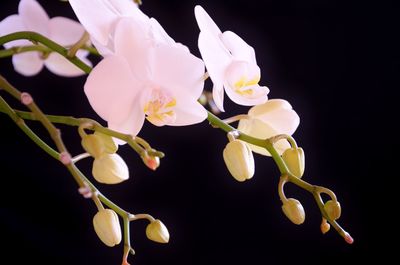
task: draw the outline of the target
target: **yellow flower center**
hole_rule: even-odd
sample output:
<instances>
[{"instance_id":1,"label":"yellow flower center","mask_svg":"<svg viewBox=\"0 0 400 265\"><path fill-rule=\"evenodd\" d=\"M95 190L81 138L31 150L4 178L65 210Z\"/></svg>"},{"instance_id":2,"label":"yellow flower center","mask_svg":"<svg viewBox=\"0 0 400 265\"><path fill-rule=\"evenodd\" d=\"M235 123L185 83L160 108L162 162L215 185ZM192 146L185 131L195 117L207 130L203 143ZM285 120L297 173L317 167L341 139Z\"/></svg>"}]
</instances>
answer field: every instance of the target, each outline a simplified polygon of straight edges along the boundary
<instances>
[{"instance_id":1,"label":"yellow flower center","mask_svg":"<svg viewBox=\"0 0 400 265\"><path fill-rule=\"evenodd\" d=\"M238 81L234 83L234 86L235 92L243 96L252 96L254 93L254 86L258 84L260 80L260 76L257 76L252 79L249 80L246 76L242 76Z\"/></svg>"},{"instance_id":2,"label":"yellow flower center","mask_svg":"<svg viewBox=\"0 0 400 265\"><path fill-rule=\"evenodd\" d=\"M176 105L176 99L166 94L159 90L153 90L150 100L145 104L144 111L147 120L157 126L162 126L174 122L176 118L176 114L174 108Z\"/></svg>"}]
</instances>

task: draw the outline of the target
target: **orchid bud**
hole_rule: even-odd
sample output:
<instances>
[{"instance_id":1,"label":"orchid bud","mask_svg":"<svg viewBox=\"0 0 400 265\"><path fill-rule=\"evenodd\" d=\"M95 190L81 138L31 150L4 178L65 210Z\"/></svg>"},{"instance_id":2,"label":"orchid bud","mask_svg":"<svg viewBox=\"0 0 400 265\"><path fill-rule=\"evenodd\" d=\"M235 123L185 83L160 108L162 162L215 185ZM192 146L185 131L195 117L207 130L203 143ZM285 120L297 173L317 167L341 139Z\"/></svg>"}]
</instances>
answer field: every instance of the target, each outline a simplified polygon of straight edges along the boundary
<instances>
[{"instance_id":1,"label":"orchid bud","mask_svg":"<svg viewBox=\"0 0 400 265\"><path fill-rule=\"evenodd\" d=\"M147 154L143 156L142 155L142 159L145 165L149 168L155 171L160 165L160 158L157 156L151 156Z\"/></svg>"},{"instance_id":2,"label":"orchid bud","mask_svg":"<svg viewBox=\"0 0 400 265\"><path fill-rule=\"evenodd\" d=\"M330 225L325 219L321 224L320 228L322 233L324 234L328 232L329 231L331 226Z\"/></svg>"},{"instance_id":3,"label":"orchid bud","mask_svg":"<svg viewBox=\"0 0 400 265\"><path fill-rule=\"evenodd\" d=\"M341 207L339 202L331 200L330 200L325 203L324 208L327 214L330 219L335 220L339 219L341 215Z\"/></svg>"},{"instance_id":4,"label":"orchid bud","mask_svg":"<svg viewBox=\"0 0 400 265\"><path fill-rule=\"evenodd\" d=\"M170 236L167 228L166 227L160 220L157 219L153 221L146 227L146 234L147 238L153 241L160 243L167 243L169 242L169 238Z\"/></svg>"},{"instance_id":5,"label":"orchid bud","mask_svg":"<svg viewBox=\"0 0 400 265\"><path fill-rule=\"evenodd\" d=\"M118 217L114 211L110 209L103 209L96 213L93 219L93 223L95 231L98 236L102 242L106 245L110 247L117 245L121 242L121 229Z\"/></svg>"},{"instance_id":6,"label":"orchid bud","mask_svg":"<svg viewBox=\"0 0 400 265\"><path fill-rule=\"evenodd\" d=\"M98 182L108 184L116 184L128 179L129 177L129 171L127 166L123 159L117 154L103 154L103 155L95 159L93 164L92 173L94 177Z\"/></svg>"},{"instance_id":7,"label":"orchid bud","mask_svg":"<svg viewBox=\"0 0 400 265\"><path fill-rule=\"evenodd\" d=\"M305 219L305 213L304 209L302 205L298 200L291 198L290 198L282 204L282 209L284 213L288 218L291 221L295 224L299 225L303 223Z\"/></svg>"},{"instance_id":8,"label":"orchid bud","mask_svg":"<svg viewBox=\"0 0 400 265\"><path fill-rule=\"evenodd\" d=\"M282 157L287 166L292 174L297 177L300 178L303 176L305 167L305 157L304 152L302 148L288 148L290 149L286 149L282 155Z\"/></svg>"},{"instance_id":9,"label":"orchid bud","mask_svg":"<svg viewBox=\"0 0 400 265\"><path fill-rule=\"evenodd\" d=\"M223 151L223 157L226 165L229 171L234 178L238 181L242 182L253 177L255 169L254 158L251 150L247 144L242 141L238 140L233 140L228 143Z\"/></svg>"},{"instance_id":10,"label":"orchid bud","mask_svg":"<svg viewBox=\"0 0 400 265\"><path fill-rule=\"evenodd\" d=\"M113 140L112 137L104 134L102 133L96 132L93 134L86 135L82 137L82 142L81 142L84 149L91 155L96 158L101 156L102 154L107 153L111 154L115 153L118 149L118 147Z\"/></svg>"},{"instance_id":11,"label":"orchid bud","mask_svg":"<svg viewBox=\"0 0 400 265\"><path fill-rule=\"evenodd\" d=\"M90 135L85 135L82 139L81 143L83 148L84 148L87 153L96 158L101 156L105 151L104 145L102 140L98 135L92 134L88 134Z\"/></svg>"}]
</instances>

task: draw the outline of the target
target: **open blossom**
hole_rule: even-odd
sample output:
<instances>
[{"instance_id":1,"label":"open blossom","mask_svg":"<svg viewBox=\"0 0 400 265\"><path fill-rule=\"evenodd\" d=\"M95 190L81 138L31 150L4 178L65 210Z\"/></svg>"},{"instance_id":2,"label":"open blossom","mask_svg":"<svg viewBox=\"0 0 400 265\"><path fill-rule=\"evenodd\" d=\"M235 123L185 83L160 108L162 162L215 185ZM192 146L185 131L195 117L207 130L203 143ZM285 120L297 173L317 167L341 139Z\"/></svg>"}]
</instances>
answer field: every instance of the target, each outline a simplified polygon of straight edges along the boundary
<instances>
[{"instance_id":1,"label":"open blossom","mask_svg":"<svg viewBox=\"0 0 400 265\"><path fill-rule=\"evenodd\" d=\"M121 18L116 26L113 38L115 53L104 58L93 70L89 76L85 85L85 92L92 107L103 119L107 121L110 128L121 132L135 135L140 131L145 118L156 126L168 125L177 126L189 125L203 121L207 116L206 110L197 101L202 92L204 83L202 77L204 73L204 65L201 60L189 53L188 49L182 45L175 43L155 20L148 24L141 24L135 18Z\"/></svg>"},{"instance_id":2,"label":"open blossom","mask_svg":"<svg viewBox=\"0 0 400 265\"><path fill-rule=\"evenodd\" d=\"M41 34L64 46L68 46L72 45L78 41L84 33L84 28L77 22L64 17L55 17L50 19L44 9L34 0L21 0L18 9L18 13L7 17L0 22L0 36L19 31L33 31ZM72 77L84 74L84 72L57 53L53 52L48 55L44 56L39 52L33 51L13 55L12 60L13 65L16 71L25 76L31 76L40 72L44 65L53 73L63 76ZM33 44L26 40L17 40L4 44L4 48L10 48L18 46L28 46ZM79 50L76 55L87 64L92 65L86 58L88 52L83 50Z\"/></svg>"},{"instance_id":3,"label":"open blossom","mask_svg":"<svg viewBox=\"0 0 400 265\"><path fill-rule=\"evenodd\" d=\"M125 17L135 17L136 20L144 23L148 23L149 17L142 12L134 1L130 0L70 0L69 2L79 20L90 35L93 43L103 56L108 55L113 52L114 48L113 39L113 34L115 26L120 18Z\"/></svg>"},{"instance_id":4,"label":"open blossom","mask_svg":"<svg viewBox=\"0 0 400 265\"><path fill-rule=\"evenodd\" d=\"M248 119L241 119L237 128L242 132L257 138L266 139L281 134L292 135L295 131L300 123L300 119L296 112L293 110L291 105L287 101L280 99L272 99L263 104L251 108L248 113ZM291 146L286 140L279 140L275 145L275 147L280 155ZM265 148L259 147L255 145L249 144L251 149L255 152L263 155L270 156L269 152L267 152Z\"/></svg>"},{"instance_id":5,"label":"open blossom","mask_svg":"<svg viewBox=\"0 0 400 265\"><path fill-rule=\"evenodd\" d=\"M240 105L251 106L261 104L266 101L269 90L267 87L258 85L260 78L260 69L256 62L255 53L254 49L235 33L228 31L222 32L212 19L201 6L195 6L195 12L196 20L201 31L199 37L198 46L210 77L213 82L213 96L215 103L220 110L224 111L223 107L224 89L231 100Z\"/></svg>"}]
</instances>

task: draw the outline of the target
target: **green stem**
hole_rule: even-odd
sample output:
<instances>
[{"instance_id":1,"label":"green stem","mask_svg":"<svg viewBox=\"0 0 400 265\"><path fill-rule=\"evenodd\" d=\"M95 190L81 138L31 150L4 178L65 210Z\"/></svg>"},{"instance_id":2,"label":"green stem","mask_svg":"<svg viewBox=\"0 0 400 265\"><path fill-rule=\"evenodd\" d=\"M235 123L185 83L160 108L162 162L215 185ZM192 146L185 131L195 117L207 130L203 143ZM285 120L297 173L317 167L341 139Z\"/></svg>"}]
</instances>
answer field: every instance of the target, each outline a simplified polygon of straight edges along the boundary
<instances>
[{"instance_id":1,"label":"green stem","mask_svg":"<svg viewBox=\"0 0 400 265\"><path fill-rule=\"evenodd\" d=\"M29 128L26 124L24 120L17 115L14 111L0 95L0 107L15 123L27 136L43 150L48 154L55 159L59 160L59 153L52 148L48 145Z\"/></svg>"},{"instance_id":2,"label":"green stem","mask_svg":"<svg viewBox=\"0 0 400 265\"><path fill-rule=\"evenodd\" d=\"M87 65L76 56L68 57L68 49L67 49L42 35L35 32L25 31L20 31L22 32L17 32L6 35L0 37L0 45L11 41L25 39L31 41L35 43L40 43L49 48L50 50L58 53L69 60L72 63L78 67L86 73L90 73L91 67Z\"/></svg>"},{"instance_id":3,"label":"green stem","mask_svg":"<svg viewBox=\"0 0 400 265\"><path fill-rule=\"evenodd\" d=\"M97 131L103 133L127 142L130 147L136 151L139 155L143 154L144 150L141 146L137 141L139 139L144 141L143 139L136 137L132 137L131 135L127 134L120 133L118 132L102 126L96 121L92 119L86 118L77 118L70 116L46 115L47 119L53 123L65 124L66 125L79 127L82 123L88 123L93 126L88 130ZM38 121L38 118L31 112L15 110L15 112L19 117L23 119L28 120ZM155 151L150 148L147 152L148 154L153 156L157 156L161 158L164 157L164 153L159 151ZM5 112L1 107L0 108L0 112Z\"/></svg>"}]
</instances>

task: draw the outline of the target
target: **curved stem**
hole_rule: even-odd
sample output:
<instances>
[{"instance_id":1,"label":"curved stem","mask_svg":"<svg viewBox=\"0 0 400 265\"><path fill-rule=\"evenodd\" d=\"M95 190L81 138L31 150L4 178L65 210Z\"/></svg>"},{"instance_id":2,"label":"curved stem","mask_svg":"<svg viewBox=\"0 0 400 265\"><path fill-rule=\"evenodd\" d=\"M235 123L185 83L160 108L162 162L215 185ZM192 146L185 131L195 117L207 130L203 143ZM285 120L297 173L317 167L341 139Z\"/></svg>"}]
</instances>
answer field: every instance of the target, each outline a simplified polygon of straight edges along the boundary
<instances>
[{"instance_id":1,"label":"curved stem","mask_svg":"<svg viewBox=\"0 0 400 265\"><path fill-rule=\"evenodd\" d=\"M67 49L42 35L35 32L27 31L20 31L22 32L17 32L6 35L0 37L0 45L11 41L24 39L29 40L35 43L40 43L47 47L53 51L58 53L69 60L72 63L78 67L87 74L91 71L91 67L87 65L76 56L68 57L68 49Z\"/></svg>"}]
</instances>

